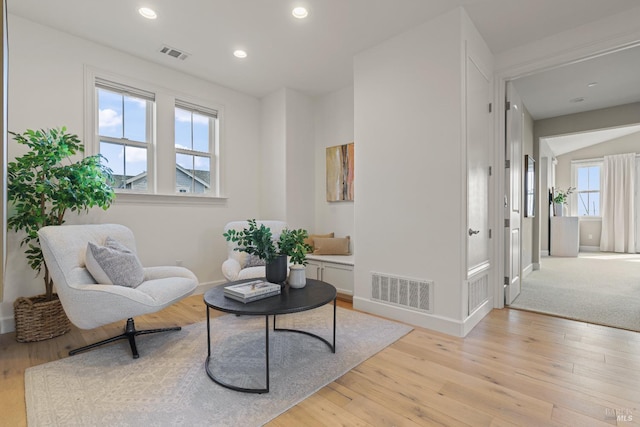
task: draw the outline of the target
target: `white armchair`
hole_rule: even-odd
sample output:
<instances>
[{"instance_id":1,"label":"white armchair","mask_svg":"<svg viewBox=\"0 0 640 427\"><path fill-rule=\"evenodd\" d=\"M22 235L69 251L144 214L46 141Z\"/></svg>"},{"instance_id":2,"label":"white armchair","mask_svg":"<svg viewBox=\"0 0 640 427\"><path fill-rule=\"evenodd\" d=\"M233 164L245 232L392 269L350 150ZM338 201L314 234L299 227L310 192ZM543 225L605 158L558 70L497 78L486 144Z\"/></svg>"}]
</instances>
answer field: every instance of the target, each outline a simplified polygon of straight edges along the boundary
<instances>
[{"instance_id":1,"label":"white armchair","mask_svg":"<svg viewBox=\"0 0 640 427\"><path fill-rule=\"evenodd\" d=\"M238 247L237 243L228 241L227 244L227 250L228 258L222 263L222 270L223 274L228 281L265 277L265 265L255 266L251 266L251 258L244 252L233 250ZM262 224L271 229L273 238L277 242L282 231L288 227L286 222L269 220L255 221L259 227ZM240 231L249 226L248 221L235 221L227 224L224 228L225 233L232 229Z\"/></svg>"},{"instance_id":2,"label":"white armchair","mask_svg":"<svg viewBox=\"0 0 640 427\"><path fill-rule=\"evenodd\" d=\"M135 241L132 231L125 226L113 224L93 224L91 225L71 225L42 227L38 233L43 255L65 312L73 324L82 329L91 329L121 320L128 319L123 334L77 349L70 351L70 355L122 339L128 339L134 359L139 356L134 338L139 335L168 331L180 330L180 327L146 330L136 330L133 317L159 311L193 293L198 283L196 276L186 268L174 266L144 268L144 280L135 288L110 284L98 284L85 265L85 256L89 242L102 246L108 236L116 240L135 254Z\"/></svg>"}]
</instances>

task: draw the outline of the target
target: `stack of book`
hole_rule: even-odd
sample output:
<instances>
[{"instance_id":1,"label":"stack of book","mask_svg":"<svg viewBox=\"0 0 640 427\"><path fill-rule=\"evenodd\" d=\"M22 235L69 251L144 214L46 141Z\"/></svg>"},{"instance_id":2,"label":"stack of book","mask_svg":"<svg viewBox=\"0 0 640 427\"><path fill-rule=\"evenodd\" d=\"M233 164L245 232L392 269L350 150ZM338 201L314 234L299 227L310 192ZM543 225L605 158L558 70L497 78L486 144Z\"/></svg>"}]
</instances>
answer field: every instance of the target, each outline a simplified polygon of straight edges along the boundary
<instances>
[{"instance_id":1,"label":"stack of book","mask_svg":"<svg viewBox=\"0 0 640 427\"><path fill-rule=\"evenodd\" d=\"M252 281L246 282L239 284L231 285L224 287L224 295L229 298L245 303L254 301L277 295L281 293L281 285L279 284L272 283L262 280L254 280Z\"/></svg>"}]
</instances>

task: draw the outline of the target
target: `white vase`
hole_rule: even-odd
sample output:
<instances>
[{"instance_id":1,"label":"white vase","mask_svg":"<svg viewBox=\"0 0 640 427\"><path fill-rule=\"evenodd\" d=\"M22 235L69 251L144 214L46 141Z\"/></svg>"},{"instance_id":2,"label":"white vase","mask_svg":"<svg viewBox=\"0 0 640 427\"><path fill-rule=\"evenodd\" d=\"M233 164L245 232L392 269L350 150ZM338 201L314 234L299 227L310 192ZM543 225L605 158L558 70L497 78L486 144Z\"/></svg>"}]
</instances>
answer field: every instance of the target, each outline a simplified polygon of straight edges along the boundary
<instances>
[{"instance_id":1,"label":"white vase","mask_svg":"<svg viewBox=\"0 0 640 427\"><path fill-rule=\"evenodd\" d=\"M295 264L290 267L288 283L291 288L303 288L306 284L306 269L304 265Z\"/></svg>"},{"instance_id":2,"label":"white vase","mask_svg":"<svg viewBox=\"0 0 640 427\"><path fill-rule=\"evenodd\" d=\"M554 216L558 216L560 217L564 215L563 209L564 205L563 203L555 203L554 206Z\"/></svg>"}]
</instances>

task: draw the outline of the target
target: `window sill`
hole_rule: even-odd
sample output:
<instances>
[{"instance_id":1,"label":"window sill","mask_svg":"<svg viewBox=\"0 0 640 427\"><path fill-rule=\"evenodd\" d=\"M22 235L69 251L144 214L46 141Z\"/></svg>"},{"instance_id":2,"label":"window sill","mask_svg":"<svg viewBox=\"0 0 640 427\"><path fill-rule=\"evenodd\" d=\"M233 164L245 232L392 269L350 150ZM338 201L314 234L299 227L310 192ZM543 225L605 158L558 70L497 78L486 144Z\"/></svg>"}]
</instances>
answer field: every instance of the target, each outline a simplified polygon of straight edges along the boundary
<instances>
[{"instance_id":1,"label":"window sill","mask_svg":"<svg viewBox=\"0 0 640 427\"><path fill-rule=\"evenodd\" d=\"M180 205L225 205L227 202L227 197L217 197L206 195L189 195L167 194L133 193L131 192L116 192L115 204L131 204Z\"/></svg>"},{"instance_id":2,"label":"window sill","mask_svg":"<svg viewBox=\"0 0 640 427\"><path fill-rule=\"evenodd\" d=\"M599 216L579 216L579 220L582 221L601 221L603 217Z\"/></svg>"}]
</instances>

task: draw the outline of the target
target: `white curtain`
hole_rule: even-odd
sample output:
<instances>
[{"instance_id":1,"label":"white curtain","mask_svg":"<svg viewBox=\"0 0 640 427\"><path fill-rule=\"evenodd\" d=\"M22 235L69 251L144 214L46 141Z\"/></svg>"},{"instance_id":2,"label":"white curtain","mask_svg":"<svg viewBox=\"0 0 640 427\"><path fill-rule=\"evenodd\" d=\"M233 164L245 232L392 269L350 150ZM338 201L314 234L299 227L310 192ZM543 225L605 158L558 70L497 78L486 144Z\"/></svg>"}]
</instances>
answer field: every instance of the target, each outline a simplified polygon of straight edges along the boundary
<instances>
[{"instance_id":1,"label":"white curtain","mask_svg":"<svg viewBox=\"0 0 640 427\"><path fill-rule=\"evenodd\" d=\"M600 251L624 253L635 253L635 205L634 201L635 173L635 153L605 156L602 173L602 227Z\"/></svg>"}]
</instances>

